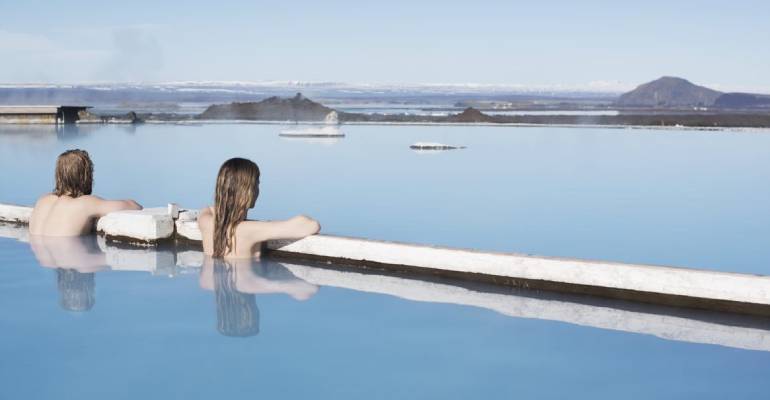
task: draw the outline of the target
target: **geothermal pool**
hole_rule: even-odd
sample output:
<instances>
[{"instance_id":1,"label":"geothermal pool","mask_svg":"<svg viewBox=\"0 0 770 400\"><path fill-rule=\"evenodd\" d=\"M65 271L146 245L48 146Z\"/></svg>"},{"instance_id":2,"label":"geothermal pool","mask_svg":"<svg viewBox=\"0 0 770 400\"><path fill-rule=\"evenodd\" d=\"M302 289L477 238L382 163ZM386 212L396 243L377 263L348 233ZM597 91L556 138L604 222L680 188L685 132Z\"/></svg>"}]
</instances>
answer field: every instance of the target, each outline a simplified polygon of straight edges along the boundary
<instances>
[{"instance_id":1,"label":"geothermal pool","mask_svg":"<svg viewBox=\"0 0 770 400\"><path fill-rule=\"evenodd\" d=\"M713 131L536 127L437 126L343 126L344 139L284 139L277 136L287 126L251 124L183 125L145 125L137 126L24 127L0 126L0 202L32 204L39 194L52 189L55 158L62 150L78 147L89 151L95 163L95 193L108 197L133 197L146 206L161 206L174 201L186 207L201 207L212 202L215 176L219 165L228 157L241 156L255 160L262 170L260 198L251 218L276 219L304 213L319 219L325 233L478 249L770 274L770 131ZM468 148L432 154L417 153L408 148L414 142L439 142Z\"/></svg>"},{"instance_id":2,"label":"geothermal pool","mask_svg":"<svg viewBox=\"0 0 770 400\"><path fill-rule=\"evenodd\" d=\"M89 237L65 244L30 240L24 228L0 225L0 398L275 398L568 398L762 398L770 387L765 375L770 368L770 320L694 311L414 277L266 260L241 267L210 264L199 252L167 249L147 250L120 247ZM55 156L69 147L89 150L95 163L95 193L108 197L133 197L148 207L174 201L191 208L210 203L217 167L227 157L242 156L256 160L262 169L261 194L252 218L284 218L301 212L319 218L326 233L483 249L715 269L764 274L770 273L770 184L770 132L440 126L342 126L347 136L337 141L279 139L280 125L224 124L67 127L0 127L0 201L30 205L40 193L51 189ZM464 150L424 154L407 148L420 140L467 146Z\"/></svg>"}]
</instances>

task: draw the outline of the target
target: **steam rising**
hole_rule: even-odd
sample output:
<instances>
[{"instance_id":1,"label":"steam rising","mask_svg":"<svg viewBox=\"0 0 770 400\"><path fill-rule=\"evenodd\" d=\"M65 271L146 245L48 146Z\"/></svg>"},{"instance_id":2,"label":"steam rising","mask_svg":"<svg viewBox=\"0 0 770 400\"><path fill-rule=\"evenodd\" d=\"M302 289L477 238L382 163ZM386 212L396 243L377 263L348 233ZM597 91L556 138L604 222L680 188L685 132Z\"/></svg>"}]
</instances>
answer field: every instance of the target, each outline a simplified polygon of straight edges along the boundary
<instances>
[{"instance_id":1,"label":"steam rising","mask_svg":"<svg viewBox=\"0 0 770 400\"><path fill-rule=\"evenodd\" d=\"M97 79L112 81L146 81L156 79L163 66L163 52L159 43L155 36L146 30L138 28L124 28L113 32L112 36L114 48L105 64L96 72Z\"/></svg>"}]
</instances>

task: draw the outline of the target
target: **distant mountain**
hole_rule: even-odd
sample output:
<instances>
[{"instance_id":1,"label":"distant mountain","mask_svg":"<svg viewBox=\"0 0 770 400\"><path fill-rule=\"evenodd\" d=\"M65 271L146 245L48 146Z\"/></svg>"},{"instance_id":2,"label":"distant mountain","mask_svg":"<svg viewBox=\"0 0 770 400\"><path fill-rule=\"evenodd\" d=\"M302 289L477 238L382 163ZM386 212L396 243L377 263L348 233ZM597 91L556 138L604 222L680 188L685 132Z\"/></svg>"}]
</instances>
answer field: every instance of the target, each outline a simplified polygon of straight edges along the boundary
<instances>
[{"instance_id":1,"label":"distant mountain","mask_svg":"<svg viewBox=\"0 0 770 400\"><path fill-rule=\"evenodd\" d=\"M726 93L717 98L714 104L715 107L729 109L754 109L758 108L765 109L770 109L770 95L766 95L746 93Z\"/></svg>"},{"instance_id":2,"label":"distant mountain","mask_svg":"<svg viewBox=\"0 0 770 400\"><path fill-rule=\"evenodd\" d=\"M641 85L632 91L625 93L616 101L616 105L622 107L643 107L666 108L689 107L708 107L713 105L716 100L722 93L705 87L696 85L684 79L675 77L664 77Z\"/></svg>"},{"instance_id":3,"label":"distant mountain","mask_svg":"<svg viewBox=\"0 0 770 400\"><path fill-rule=\"evenodd\" d=\"M328 114L334 110L306 98L301 93L297 93L293 98L283 98L274 96L258 102L219 104L210 106L197 118L204 119L254 120L273 121L323 121Z\"/></svg>"}]
</instances>

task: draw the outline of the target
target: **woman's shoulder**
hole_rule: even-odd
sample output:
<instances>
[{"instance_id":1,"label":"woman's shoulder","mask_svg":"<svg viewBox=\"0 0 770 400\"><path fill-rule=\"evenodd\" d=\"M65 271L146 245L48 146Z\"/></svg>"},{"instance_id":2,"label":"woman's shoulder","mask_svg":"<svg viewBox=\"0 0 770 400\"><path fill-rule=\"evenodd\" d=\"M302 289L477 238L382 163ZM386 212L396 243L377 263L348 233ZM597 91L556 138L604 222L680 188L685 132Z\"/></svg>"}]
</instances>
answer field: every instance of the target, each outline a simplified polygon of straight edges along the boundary
<instances>
[{"instance_id":1,"label":"woman's shoulder","mask_svg":"<svg viewBox=\"0 0 770 400\"><path fill-rule=\"evenodd\" d=\"M214 215L213 209L210 207L204 207L199 211L198 220L197 218L198 223L201 228L206 227L213 225L213 221Z\"/></svg>"}]
</instances>

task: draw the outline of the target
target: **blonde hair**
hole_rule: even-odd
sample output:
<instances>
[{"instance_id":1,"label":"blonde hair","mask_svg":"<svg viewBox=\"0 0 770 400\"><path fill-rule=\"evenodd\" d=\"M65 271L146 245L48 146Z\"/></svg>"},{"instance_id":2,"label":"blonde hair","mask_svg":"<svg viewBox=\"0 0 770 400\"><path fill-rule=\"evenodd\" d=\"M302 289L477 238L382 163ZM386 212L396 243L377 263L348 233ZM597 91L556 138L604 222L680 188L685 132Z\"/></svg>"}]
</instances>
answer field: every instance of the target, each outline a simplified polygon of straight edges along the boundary
<instances>
[{"instance_id":1,"label":"blonde hair","mask_svg":"<svg viewBox=\"0 0 770 400\"><path fill-rule=\"evenodd\" d=\"M226 161L220 168L217 178L215 196L214 235L214 243L213 256L222 257L235 249L235 229L240 222L246 219L248 209L254 206L259 193L258 184L260 173L258 166L252 161L242 158L233 158Z\"/></svg>"},{"instance_id":2,"label":"blonde hair","mask_svg":"<svg viewBox=\"0 0 770 400\"><path fill-rule=\"evenodd\" d=\"M57 196L67 195L73 197L78 197L84 195L89 195L92 193L93 179L93 164L86 150L74 149L63 152L57 159L55 175L55 188L53 193Z\"/></svg>"}]
</instances>

